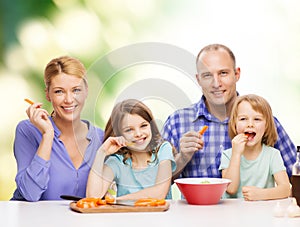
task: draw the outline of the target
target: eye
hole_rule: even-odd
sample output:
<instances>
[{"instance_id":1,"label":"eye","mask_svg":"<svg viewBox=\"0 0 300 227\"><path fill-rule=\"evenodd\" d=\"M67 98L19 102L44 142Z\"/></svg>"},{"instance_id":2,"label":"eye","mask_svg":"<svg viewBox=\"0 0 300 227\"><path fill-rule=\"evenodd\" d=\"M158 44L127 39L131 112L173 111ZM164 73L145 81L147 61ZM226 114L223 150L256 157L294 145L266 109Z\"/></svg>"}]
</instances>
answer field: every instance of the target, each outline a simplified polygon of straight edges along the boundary
<instances>
[{"instance_id":1,"label":"eye","mask_svg":"<svg viewBox=\"0 0 300 227\"><path fill-rule=\"evenodd\" d=\"M57 94L62 94L63 92L63 90L59 89L57 90L55 90L54 93Z\"/></svg>"},{"instance_id":2,"label":"eye","mask_svg":"<svg viewBox=\"0 0 300 227\"><path fill-rule=\"evenodd\" d=\"M145 123L140 126L143 128L148 127L149 124L147 123Z\"/></svg>"},{"instance_id":3,"label":"eye","mask_svg":"<svg viewBox=\"0 0 300 227\"><path fill-rule=\"evenodd\" d=\"M77 88L73 89L73 92L76 93L80 93L81 91L81 89L80 88Z\"/></svg>"},{"instance_id":4,"label":"eye","mask_svg":"<svg viewBox=\"0 0 300 227\"><path fill-rule=\"evenodd\" d=\"M222 71L221 70L220 75L223 77L228 75L228 72L226 71Z\"/></svg>"},{"instance_id":5,"label":"eye","mask_svg":"<svg viewBox=\"0 0 300 227\"><path fill-rule=\"evenodd\" d=\"M133 130L131 128L127 128L123 130L125 133L131 132Z\"/></svg>"},{"instance_id":6,"label":"eye","mask_svg":"<svg viewBox=\"0 0 300 227\"><path fill-rule=\"evenodd\" d=\"M212 76L212 74L208 72L206 73L201 74L201 77L204 79L210 79Z\"/></svg>"},{"instance_id":7,"label":"eye","mask_svg":"<svg viewBox=\"0 0 300 227\"><path fill-rule=\"evenodd\" d=\"M246 119L246 117L241 117L240 116L239 121L245 121Z\"/></svg>"}]
</instances>

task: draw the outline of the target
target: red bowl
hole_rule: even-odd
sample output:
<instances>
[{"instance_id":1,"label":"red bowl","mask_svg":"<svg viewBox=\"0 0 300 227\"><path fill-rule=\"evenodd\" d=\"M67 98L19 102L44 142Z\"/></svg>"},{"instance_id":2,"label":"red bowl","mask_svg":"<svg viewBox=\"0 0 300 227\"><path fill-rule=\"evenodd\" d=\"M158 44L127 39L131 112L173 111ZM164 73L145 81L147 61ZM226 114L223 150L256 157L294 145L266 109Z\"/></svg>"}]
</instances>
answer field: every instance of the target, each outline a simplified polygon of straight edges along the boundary
<instances>
[{"instance_id":1,"label":"red bowl","mask_svg":"<svg viewBox=\"0 0 300 227\"><path fill-rule=\"evenodd\" d=\"M226 190L228 185L231 181L232 180L221 178L181 178L174 181L185 198L186 200L189 204L198 205L207 205L218 204L222 196Z\"/></svg>"}]
</instances>

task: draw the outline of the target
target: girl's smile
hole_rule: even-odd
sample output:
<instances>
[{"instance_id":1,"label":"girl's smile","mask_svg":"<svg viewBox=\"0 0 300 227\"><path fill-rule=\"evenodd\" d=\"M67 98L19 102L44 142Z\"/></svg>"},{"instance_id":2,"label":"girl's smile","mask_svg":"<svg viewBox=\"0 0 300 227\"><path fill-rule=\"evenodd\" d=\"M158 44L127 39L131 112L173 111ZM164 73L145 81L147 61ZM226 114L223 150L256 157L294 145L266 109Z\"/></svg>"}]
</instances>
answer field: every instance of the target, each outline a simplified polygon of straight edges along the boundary
<instances>
[{"instance_id":1,"label":"girl's smile","mask_svg":"<svg viewBox=\"0 0 300 227\"><path fill-rule=\"evenodd\" d=\"M147 147L151 140L152 136L151 128L150 123L145 120L145 119L138 115L133 114L126 114L122 121L122 133L126 140L129 141L129 147L132 149L137 148L135 149L142 150L146 150Z\"/></svg>"}]
</instances>

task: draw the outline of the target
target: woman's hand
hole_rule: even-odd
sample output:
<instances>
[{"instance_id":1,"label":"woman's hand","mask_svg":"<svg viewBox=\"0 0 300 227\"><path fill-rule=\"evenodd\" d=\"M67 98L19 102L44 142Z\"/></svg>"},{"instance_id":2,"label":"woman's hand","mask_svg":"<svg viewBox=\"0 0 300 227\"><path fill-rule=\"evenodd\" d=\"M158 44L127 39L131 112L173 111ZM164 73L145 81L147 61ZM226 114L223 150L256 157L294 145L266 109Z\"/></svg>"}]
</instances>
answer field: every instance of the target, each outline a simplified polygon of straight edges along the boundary
<instances>
[{"instance_id":1,"label":"woman's hand","mask_svg":"<svg viewBox=\"0 0 300 227\"><path fill-rule=\"evenodd\" d=\"M44 109L40 108L42 105L42 103L35 103L33 104L27 108L26 112L32 124L36 126L40 131L43 135L45 134L52 133L53 135L54 130L51 122L48 117L49 115L49 113Z\"/></svg>"}]
</instances>

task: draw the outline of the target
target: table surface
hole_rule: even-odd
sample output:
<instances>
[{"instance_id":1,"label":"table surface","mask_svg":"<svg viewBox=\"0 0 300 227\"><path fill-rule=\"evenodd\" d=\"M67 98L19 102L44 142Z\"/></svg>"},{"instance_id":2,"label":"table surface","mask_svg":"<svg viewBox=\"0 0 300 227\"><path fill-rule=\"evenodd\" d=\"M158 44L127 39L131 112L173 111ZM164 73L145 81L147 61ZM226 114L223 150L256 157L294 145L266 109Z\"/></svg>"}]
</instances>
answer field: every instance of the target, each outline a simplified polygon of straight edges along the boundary
<instances>
[{"instance_id":1,"label":"table surface","mask_svg":"<svg viewBox=\"0 0 300 227\"><path fill-rule=\"evenodd\" d=\"M31 202L9 201L0 201L0 208L1 226L16 227L31 227L40 226L44 227L51 226L70 226L74 227L81 226L131 226L129 227L138 226L140 227L153 225L154 227L163 226L165 227L170 226L228 226L232 227L236 226L251 227L255 226L290 227L288 226L300 227L300 217L292 218L287 216L283 217L275 217L273 213L275 205L279 204L285 211L292 201L289 199L251 202L240 199L228 199L226 200L221 200L219 204L213 205L190 205L184 200L169 200L170 206L169 210L162 212L112 213L79 213L72 211L69 207L70 201L49 201Z\"/></svg>"}]
</instances>

